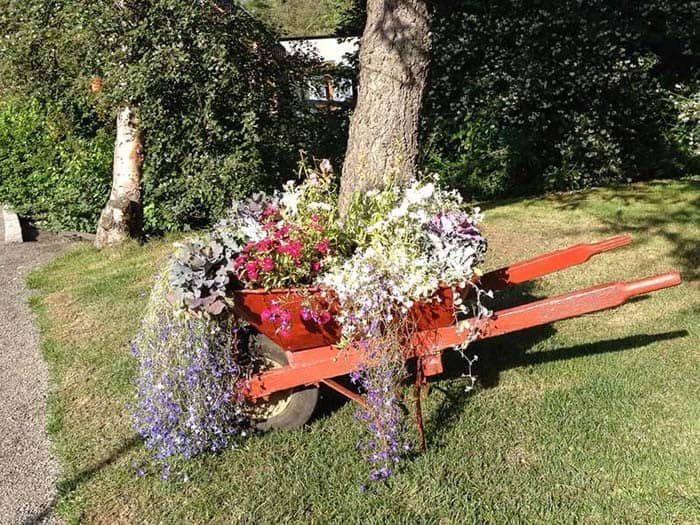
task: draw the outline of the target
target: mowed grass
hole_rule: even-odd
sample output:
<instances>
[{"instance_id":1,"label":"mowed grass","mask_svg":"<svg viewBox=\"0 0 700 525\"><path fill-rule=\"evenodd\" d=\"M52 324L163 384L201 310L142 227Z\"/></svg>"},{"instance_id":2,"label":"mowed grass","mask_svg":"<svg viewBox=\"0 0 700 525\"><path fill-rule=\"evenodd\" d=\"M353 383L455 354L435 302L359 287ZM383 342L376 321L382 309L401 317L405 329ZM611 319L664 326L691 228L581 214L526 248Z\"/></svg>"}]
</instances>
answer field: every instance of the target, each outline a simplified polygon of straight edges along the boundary
<instances>
[{"instance_id":1,"label":"mowed grass","mask_svg":"<svg viewBox=\"0 0 700 525\"><path fill-rule=\"evenodd\" d=\"M353 421L354 406L325 391L321 413L305 429L251 436L239 449L193 460L189 481L164 482L156 477L138 477L131 466L148 455L133 431L127 408L135 366L126 343L136 333L154 271L170 247L166 240L99 253L84 244L30 275L29 284L37 290L33 303L43 335L42 350L50 368L49 429L62 467L56 511L70 523L690 523L700 523L700 304L698 275L700 215L700 181L697 177L486 205L490 254L487 269L579 242L599 240L626 231L634 236L634 244L503 294L498 304L513 304L603 282L636 278L675 268L682 272L684 283L617 308L475 344L477 389L466 394L461 361L447 358L447 374L432 384L424 409L429 451L410 457L392 479L363 494L358 489L368 471L355 447L363 429Z\"/></svg>"}]
</instances>

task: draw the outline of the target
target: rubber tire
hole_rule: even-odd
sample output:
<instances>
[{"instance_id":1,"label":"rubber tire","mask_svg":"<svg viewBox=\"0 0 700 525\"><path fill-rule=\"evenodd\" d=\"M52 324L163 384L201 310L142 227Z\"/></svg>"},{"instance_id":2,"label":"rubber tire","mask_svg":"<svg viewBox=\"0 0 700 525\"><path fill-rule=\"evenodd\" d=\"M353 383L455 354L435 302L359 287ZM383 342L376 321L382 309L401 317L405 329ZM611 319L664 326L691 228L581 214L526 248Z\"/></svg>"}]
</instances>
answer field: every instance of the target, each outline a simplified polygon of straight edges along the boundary
<instances>
[{"instance_id":1,"label":"rubber tire","mask_svg":"<svg viewBox=\"0 0 700 525\"><path fill-rule=\"evenodd\" d=\"M254 423L256 429L264 432L277 429L293 429L302 427L311 417L319 400L319 389L315 387L309 387L299 390L289 391L289 403L283 411L265 420ZM282 348L277 345L264 335L258 334L251 336L251 349L266 358L282 366L288 365L288 360Z\"/></svg>"}]
</instances>

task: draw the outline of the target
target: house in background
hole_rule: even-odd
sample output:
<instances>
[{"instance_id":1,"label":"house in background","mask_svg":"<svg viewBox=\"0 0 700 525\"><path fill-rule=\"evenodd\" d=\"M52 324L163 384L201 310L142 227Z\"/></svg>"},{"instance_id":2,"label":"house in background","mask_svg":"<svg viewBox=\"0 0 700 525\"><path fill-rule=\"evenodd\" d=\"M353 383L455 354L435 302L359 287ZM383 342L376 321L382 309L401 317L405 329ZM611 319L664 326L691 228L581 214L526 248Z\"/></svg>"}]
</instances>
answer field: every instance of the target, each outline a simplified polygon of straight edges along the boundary
<instances>
[{"instance_id":1,"label":"house in background","mask_svg":"<svg viewBox=\"0 0 700 525\"><path fill-rule=\"evenodd\" d=\"M332 110L334 107L349 106L353 105L356 97L355 74L355 67L352 60L357 54L359 43L359 37L312 36L280 39L280 43L288 54L302 53L321 62L318 73L309 77L305 98L308 102L320 108Z\"/></svg>"}]
</instances>

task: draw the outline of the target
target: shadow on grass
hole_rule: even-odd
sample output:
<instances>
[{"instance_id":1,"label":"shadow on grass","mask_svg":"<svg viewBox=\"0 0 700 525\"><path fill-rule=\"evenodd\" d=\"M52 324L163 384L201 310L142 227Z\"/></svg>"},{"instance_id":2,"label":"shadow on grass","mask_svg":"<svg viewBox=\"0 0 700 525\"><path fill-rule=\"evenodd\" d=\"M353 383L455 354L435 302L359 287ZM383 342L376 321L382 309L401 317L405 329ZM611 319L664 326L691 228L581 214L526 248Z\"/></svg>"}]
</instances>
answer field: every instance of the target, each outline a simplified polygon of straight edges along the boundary
<instances>
[{"instance_id":1,"label":"shadow on grass","mask_svg":"<svg viewBox=\"0 0 700 525\"><path fill-rule=\"evenodd\" d=\"M543 352L527 353L527 350L534 342L548 338L552 330L548 325L478 343L478 348L474 348L474 353L480 357L472 370L478 378L478 384L483 388L492 388L498 385L501 372L509 369L614 352L618 352L642 347L656 342L684 337L690 333L686 330L682 330L651 334L642 334L584 344ZM465 395L464 385L453 383L445 387L433 384L433 388L443 393L445 397L426 424L426 436L430 444L440 446L442 442L442 436L448 435L457 422L471 396L478 395L478 391L471 391ZM443 359L445 371L438 379L455 379L464 376L468 371L468 363L456 352L445 352Z\"/></svg>"},{"instance_id":2,"label":"shadow on grass","mask_svg":"<svg viewBox=\"0 0 700 525\"><path fill-rule=\"evenodd\" d=\"M134 435L124 441L109 455L91 467L84 470L69 478L59 481L57 485L57 495L35 515L22 522L22 525L38 525L46 522L48 518L52 515L55 507L60 497L73 491L81 484L90 480L93 476L106 467L110 466L125 454L137 446L141 441L139 437Z\"/></svg>"},{"instance_id":3,"label":"shadow on grass","mask_svg":"<svg viewBox=\"0 0 700 525\"><path fill-rule=\"evenodd\" d=\"M612 234L631 233L637 245L645 243L649 237L658 235L666 239L673 247L671 254L679 261L685 279L694 280L700 279L700 254L698 228L700 221L700 180L693 179L675 182L683 186L683 197L678 199L678 193L672 194L663 183L617 187L612 198L623 206L615 212L615 216L607 215L599 218L604 225L597 230L602 234ZM557 209L569 211L588 207L591 203L588 192L554 195L549 198Z\"/></svg>"}]
</instances>

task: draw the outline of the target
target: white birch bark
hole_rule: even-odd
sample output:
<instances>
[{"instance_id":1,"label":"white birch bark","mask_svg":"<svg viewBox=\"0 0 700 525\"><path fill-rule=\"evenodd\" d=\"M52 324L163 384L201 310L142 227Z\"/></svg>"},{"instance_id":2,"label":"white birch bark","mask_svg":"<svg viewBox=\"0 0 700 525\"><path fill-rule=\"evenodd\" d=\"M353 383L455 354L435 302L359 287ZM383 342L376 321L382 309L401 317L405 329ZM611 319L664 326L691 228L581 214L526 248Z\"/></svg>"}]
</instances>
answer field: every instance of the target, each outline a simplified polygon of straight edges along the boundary
<instances>
[{"instance_id":1,"label":"white birch bark","mask_svg":"<svg viewBox=\"0 0 700 525\"><path fill-rule=\"evenodd\" d=\"M143 157L142 138L138 128L134 110L129 105L120 109L117 118L117 133L114 152L112 189L108 200L101 214L97 227L95 246L100 249L107 246L118 244L129 238L137 238L141 235L143 218L141 198L141 168Z\"/></svg>"}]
</instances>

